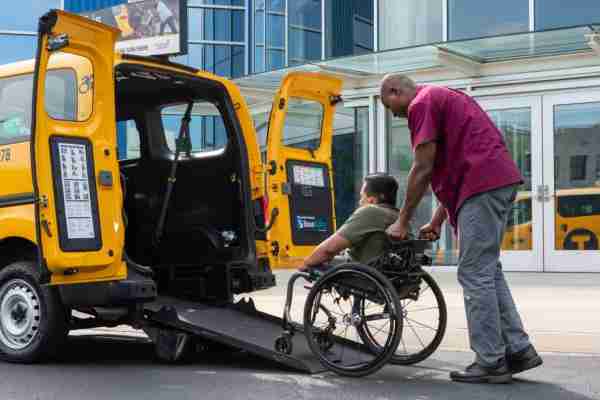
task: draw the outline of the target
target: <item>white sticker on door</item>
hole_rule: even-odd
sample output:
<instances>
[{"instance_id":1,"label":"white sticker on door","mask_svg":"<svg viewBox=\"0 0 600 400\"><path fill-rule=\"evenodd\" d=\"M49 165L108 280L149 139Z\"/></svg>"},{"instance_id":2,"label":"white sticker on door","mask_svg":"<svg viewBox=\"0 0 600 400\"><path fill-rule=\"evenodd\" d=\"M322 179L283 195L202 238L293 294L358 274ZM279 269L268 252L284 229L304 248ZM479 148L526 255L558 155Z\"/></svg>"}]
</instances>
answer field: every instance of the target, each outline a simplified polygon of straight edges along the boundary
<instances>
[{"instance_id":1,"label":"white sticker on door","mask_svg":"<svg viewBox=\"0 0 600 400\"><path fill-rule=\"evenodd\" d=\"M91 239L95 238L95 232L92 211L91 200L88 176L88 170L86 146L84 144L62 143L58 143L59 149L62 177L62 183L68 239Z\"/></svg>"},{"instance_id":2,"label":"white sticker on door","mask_svg":"<svg viewBox=\"0 0 600 400\"><path fill-rule=\"evenodd\" d=\"M324 178L323 169L319 167L314 167L294 165L293 168L294 183L303 185L321 187L325 186Z\"/></svg>"}]
</instances>

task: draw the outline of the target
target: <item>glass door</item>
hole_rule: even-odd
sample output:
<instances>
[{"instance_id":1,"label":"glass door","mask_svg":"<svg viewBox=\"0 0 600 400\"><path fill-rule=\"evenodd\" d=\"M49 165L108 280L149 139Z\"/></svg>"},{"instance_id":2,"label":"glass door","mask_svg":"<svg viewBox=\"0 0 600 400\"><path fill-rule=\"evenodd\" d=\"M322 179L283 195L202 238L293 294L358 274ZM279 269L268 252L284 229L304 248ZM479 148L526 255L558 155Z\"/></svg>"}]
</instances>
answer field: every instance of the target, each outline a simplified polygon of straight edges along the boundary
<instances>
[{"instance_id":1,"label":"glass door","mask_svg":"<svg viewBox=\"0 0 600 400\"><path fill-rule=\"evenodd\" d=\"M544 201L544 237L545 249L544 254L545 270L567 272L600 272L600 92L592 92L543 96L544 128L544 173L545 181L538 196Z\"/></svg>"},{"instance_id":2,"label":"glass door","mask_svg":"<svg viewBox=\"0 0 600 400\"><path fill-rule=\"evenodd\" d=\"M518 166L524 179L524 184L520 186L512 209L508 217L507 226L502 245L501 260L506 271L543 271L543 198L538 198L536 189L542 185L541 97L513 97L509 99L495 99L489 100L477 99L503 134L511 155Z\"/></svg>"}]
</instances>

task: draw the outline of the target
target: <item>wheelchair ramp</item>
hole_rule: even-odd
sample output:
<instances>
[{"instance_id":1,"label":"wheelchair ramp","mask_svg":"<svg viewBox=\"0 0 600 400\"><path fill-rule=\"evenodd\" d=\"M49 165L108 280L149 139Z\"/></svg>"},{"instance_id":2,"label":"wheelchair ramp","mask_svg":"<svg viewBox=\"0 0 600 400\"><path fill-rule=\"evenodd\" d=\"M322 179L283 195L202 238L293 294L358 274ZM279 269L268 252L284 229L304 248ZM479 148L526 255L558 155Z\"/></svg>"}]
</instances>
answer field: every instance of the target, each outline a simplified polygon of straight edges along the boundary
<instances>
[{"instance_id":1,"label":"wheelchair ramp","mask_svg":"<svg viewBox=\"0 0 600 400\"><path fill-rule=\"evenodd\" d=\"M313 374L326 371L309 347L303 332L296 332L293 338L293 351L291 355L282 354L274 350L275 340L282 334L282 320L274 316L257 311L254 307L252 300L224 306L216 306L192 302L166 297L159 297L155 302L147 304L145 308L149 315L149 320L158 324L190 333L209 340L227 345L275 362L296 370ZM355 353L358 360L362 352L353 346L337 342L336 346L345 346L344 352L348 355Z\"/></svg>"}]
</instances>

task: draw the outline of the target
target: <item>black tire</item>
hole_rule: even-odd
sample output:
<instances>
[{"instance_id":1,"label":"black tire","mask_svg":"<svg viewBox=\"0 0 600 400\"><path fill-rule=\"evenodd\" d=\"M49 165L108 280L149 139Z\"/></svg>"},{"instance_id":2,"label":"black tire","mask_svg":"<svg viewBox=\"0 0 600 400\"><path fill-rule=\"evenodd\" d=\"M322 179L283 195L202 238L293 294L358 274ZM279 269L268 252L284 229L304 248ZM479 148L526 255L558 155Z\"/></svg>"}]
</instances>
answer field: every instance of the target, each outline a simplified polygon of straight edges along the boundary
<instances>
[{"instance_id":1,"label":"black tire","mask_svg":"<svg viewBox=\"0 0 600 400\"><path fill-rule=\"evenodd\" d=\"M378 271L373 268L358 263L347 263L336 267L327 272L316 281L308 294L304 310L304 333L312 352L316 355L323 366L339 375L355 377L365 376L374 373L388 363L399 343L402 331L402 313L400 304L395 290L391 283ZM324 308L321 303L321 296L331 287L344 287L343 282L349 282L365 284L376 290L376 294L382 302L383 312L379 314L390 320L386 324L389 330L383 350L374 353L363 344L357 331L358 340L354 342L333 332L328 332L332 339L332 346L324 346L319 336L321 328L313 325L315 321L315 315ZM373 359L366 362L362 360L346 365L342 365L344 352L339 349L341 356L333 351L338 345L346 349L351 348L362 354L371 354ZM354 315L354 308L351 308L351 321ZM352 293L353 301L356 301L356 295ZM344 334L348 331L349 325L347 324ZM314 304L317 299L318 306ZM332 359L327 356L329 352ZM340 345L345 342L345 346Z\"/></svg>"},{"instance_id":2,"label":"black tire","mask_svg":"<svg viewBox=\"0 0 600 400\"><path fill-rule=\"evenodd\" d=\"M418 339L422 348L414 352L409 352L402 338L396 351L390 359L390 363L398 365L412 365L420 362L426 359L437 350L444 337L447 325L447 306L442 292L432 276L428 273L422 270L422 279L428 286L432 292L438 309L437 322L437 326L431 326L421 323L421 328L426 327L427 331L435 327L435 334L425 344L422 337ZM405 313L403 325L403 335L417 335L414 325L420 322L409 319L411 314L410 304L417 304L409 300L401 300L402 310ZM374 350L378 347L369 338L369 333L361 329L361 336L365 342Z\"/></svg>"},{"instance_id":3,"label":"black tire","mask_svg":"<svg viewBox=\"0 0 600 400\"><path fill-rule=\"evenodd\" d=\"M0 359L11 363L33 363L46 360L57 355L65 341L68 333L68 323L66 311L63 305L56 287L39 285L40 272L36 263L31 261L19 261L11 264L0 270ZM15 335L10 330L12 326L7 318L10 315L18 325L21 321L29 327L22 333ZM22 299L31 301L24 306L24 302L18 304ZM30 315L23 317L23 313ZM23 309L32 311L21 311Z\"/></svg>"}]
</instances>

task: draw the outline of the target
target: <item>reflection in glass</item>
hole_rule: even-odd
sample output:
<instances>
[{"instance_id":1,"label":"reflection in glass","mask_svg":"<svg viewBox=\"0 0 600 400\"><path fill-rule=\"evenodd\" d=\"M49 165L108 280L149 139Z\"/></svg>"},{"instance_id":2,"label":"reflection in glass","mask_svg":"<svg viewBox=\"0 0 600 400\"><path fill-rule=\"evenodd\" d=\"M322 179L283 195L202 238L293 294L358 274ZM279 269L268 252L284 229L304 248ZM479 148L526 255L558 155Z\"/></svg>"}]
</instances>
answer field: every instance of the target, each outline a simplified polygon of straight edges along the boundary
<instances>
[{"instance_id":1,"label":"reflection in glass","mask_svg":"<svg viewBox=\"0 0 600 400\"><path fill-rule=\"evenodd\" d=\"M440 42L442 39L442 28L443 24L442 9L443 9L442 0L406 0L402 1L394 0L379 0L378 32L379 38L379 46L380 50L385 50L430 43Z\"/></svg>"},{"instance_id":2,"label":"reflection in glass","mask_svg":"<svg viewBox=\"0 0 600 400\"><path fill-rule=\"evenodd\" d=\"M503 134L505 142L524 179L524 184L519 187L516 199L507 220L507 226L502 245L502 250L532 250L532 224L531 150L531 111L529 107L511 109L493 110L488 111L488 115Z\"/></svg>"},{"instance_id":3,"label":"reflection in glass","mask_svg":"<svg viewBox=\"0 0 600 400\"><path fill-rule=\"evenodd\" d=\"M357 207L363 179L366 173L368 126L368 107L347 108L338 106L335 114L332 158L335 199L336 222L338 227L342 225Z\"/></svg>"},{"instance_id":4,"label":"reflection in glass","mask_svg":"<svg viewBox=\"0 0 600 400\"><path fill-rule=\"evenodd\" d=\"M190 137L192 148L192 153L198 153L223 149L226 145L227 141L227 132L224 125L223 119L219 110L214 104L206 101L196 101L192 110L192 118L190 122ZM175 152L175 143L180 131L182 117L186 108L186 104L180 104L163 108L161 114L164 133L167 146L171 152Z\"/></svg>"},{"instance_id":5,"label":"reflection in glass","mask_svg":"<svg viewBox=\"0 0 600 400\"><path fill-rule=\"evenodd\" d=\"M554 149L555 165L561 164L563 168L555 168L555 250L599 250L600 220L600 160L600 103L589 103L558 105L554 107Z\"/></svg>"},{"instance_id":6,"label":"reflection in glass","mask_svg":"<svg viewBox=\"0 0 600 400\"><path fill-rule=\"evenodd\" d=\"M413 155L410 143L410 133L406 119L392 118L388 112L389 123L388 140L388 172L398 180L399 187L397 199L397 206L401 207L405 198L409 172L412 165ZM418 206L411 224L415 235L419 228L430 221L432 216L434 197L429 189Z\"/></svg>"},{"instance_id":7,"label":"reflection in glass","mask_svg":"<svg viewBox=\"0 0 600 400\"><path fill-rule=\"evenodd\" d=\"M288 102L284 128L282 134L282 141L285 146L297 148L314 150L318 149L320 143L323 114L323 107L321 103L311 100L307 100L291 97Z\"/></svg>"},{"instance_id":8,"label":"reflection in glass","mask_svg":"<svg viewBox=\"0 0 600 400\"><path fill-rule=\"evenodd\" d=\"M288 15L289 23L289 64L294 65L302 63L309 60L314 60L321 59L321 37L322 33L321 24L321 0L295 0L288 3L289 11Z\"/></svg>"},{"instance_id":9,"label":"reflection in glass","mask_svg":"<svg viewBox=\"0 0 600 400\"><path fill-rule=\"evenodd\" d=\"M589 24L595 24L600 23L600 8L597 0L579 0L566 6L565 0L535 0L535 29L540 30Z\"/></svg>"},{"instance_id":10,"label":"reflection in glass","mask_svg":"<svg viewBox=\"0 0 600 400\"><path fill-rule=\"evenodd\" d=\"M498 35L510 33L529 31L529 0L505 0L501 2L494 2L475 0L448 0L448 34L449 40L456 40Z\"/></svg>"}]
</instances>

